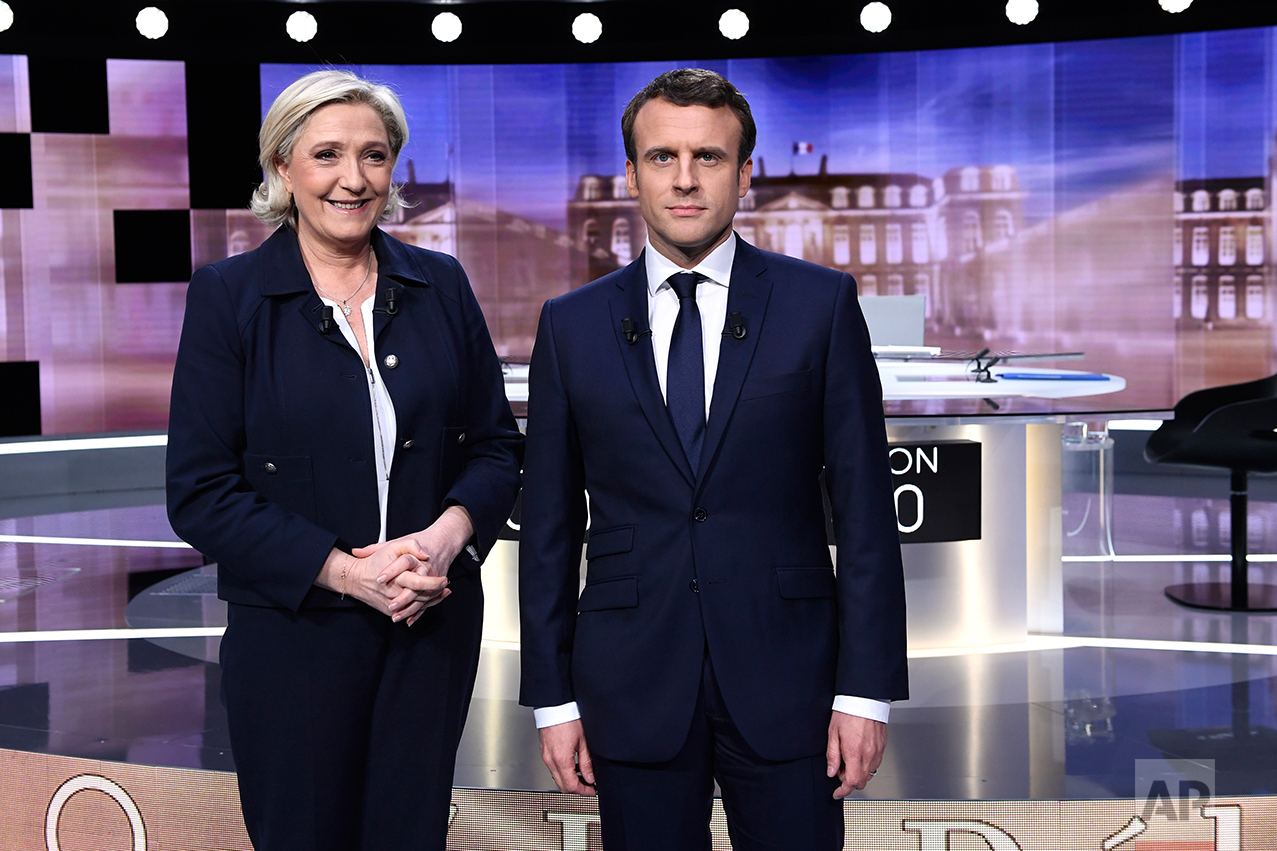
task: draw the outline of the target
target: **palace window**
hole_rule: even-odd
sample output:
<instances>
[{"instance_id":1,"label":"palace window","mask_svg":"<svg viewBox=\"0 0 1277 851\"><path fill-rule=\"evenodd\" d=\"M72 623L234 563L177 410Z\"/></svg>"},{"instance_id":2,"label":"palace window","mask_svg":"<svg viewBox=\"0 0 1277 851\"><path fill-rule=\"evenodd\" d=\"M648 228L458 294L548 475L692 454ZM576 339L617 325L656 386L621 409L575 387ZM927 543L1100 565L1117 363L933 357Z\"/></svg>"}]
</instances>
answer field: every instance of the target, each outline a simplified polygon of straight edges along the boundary
<instances>
[{"instance_id":1,"label":"palace window","mask_svg":"<svg viewBox=\"0 0 1277 851\"><path fill-rule=\"evenodd\" d=\"M858 280L859 288L859 295L863 297L877 295L877 279L876 275L869 274L860 277Z\"/></svg>"},{"instance_id":2,"label":"palace window","mask_svg":"<svg viewBox=\"0 0 1277 851\"><path fill-rule=\"evenodd\" d=\"M924 295L924 318L930 318L931 314L931 306L930 279L928 274L917 274L914 280L914 294L920 295Z\"/></svg>"},{"instance_id":3,"label":"palace window","mask_svg":"<svg viewBox=\"0 0 1277 851\"><path fill-rule=\"evenodd\" d=\"M911 207L924 207L927 202L927 190L925 185L918 184L911 187L909 195L909 203Z\"/></svg>"},{"instance_id":4,"label":"palace window","mask_svg":"<svg viewBox=\"0 0 1277 851\"><path fill-rule=\"evenodd\" d=\"M1264 286L1262 276L1248 276L1247 280L1245 310L1247 319L1262 319L1264 314Z\"/></svg>"},{"instance_id":5,"label":"palace window","mask_svg":"<svg viewBox=\"0 0 1277 851\"><path fill-rule=\"evenodd\" d=\"M739 205L741 210L751 211L756 208L756 197L752 187L741 200Z\"/></svg>"},{"instance_id":6,"label":"palace window","mask_svg":"<svg viewBox=\"0 0 1277 851\"><path fill-rule=\"evenodd\" d=\"M886 225L886 262L890 264L897 264L903 262L903 249L902 226L897 223Z\"/></svg>"},{"instance_id":7,"label":"palace window","mask_svg":"<svg viewBox=\"0 0 1277 851\"><path fill-rule=\"evenodd\" d=\"M1218 262L1222 265L1233 265L1236 261L1236 250L1237 246L1235 228L1232 226L1221 226L1219 233L1219 239Z\"/></svg>"},{"instance_id":8,"label":"palace window","mask_svg":"<svg viewBox=\"0 0 1277 851\"><path fill-rule=\"evenodd\" d=\"M1174 320L1182 318L1182 305L1183 297L1182 278L1176 275L1174 282L1172 311Z\"/></svg>"},{"instance_id":9,"label":"palace window","mask_svg":"<svg viewBox=\"0 0 1277 851\"><path fill-rule=\"evenodd\" d=\"M1173 231L1173 255L1172 262L1176 265L1183 265L1183 233L1181 228L1177 225Z\"/></svg>"},{"instance_id":10,"label":"palace window","mask_svg":"<svg viewBox=\"0 0 1277 851\"><path fill-rule=\"evenodd\" d=\"M874 205L874 189L870 186L863 186L858 189L857 196L857 203L860 208L872 208Z\"/></svg>"},{"instance_id":11,"label":"palace window","mask_svg":"<svg viewBox=\"0 0 1277 851\"><path fill-rule=\"evenodd\" d=\"M1210 246L1209 231L1208 227L1197 227L1193 229L1192 248L1192 264L1198 266L1203 266L1209 264L1209 250Z\"/></svg>"},{"instance_id":12,"label":"palace window","mask_svg":"<svg viewBox=\"0 0 1277 851\"><path fill-rule=\"evenodd\" d=\"M804 239L802 226L800 223L792 222L785 225L784 236L784 254L797 259L802 259L804 255Z\"/></svg>"},{"instance_id":13,"label":"palace window","mask_svg":"<svg viewBox=\"0 0 1277 851\"><path fill-rule=\"evenodd\" d=\"M633 259L631 241L631 226L628 220L623 218L618 218L613 222L612 230L611 251L622 265L628 264Z\"/></svg>"},{"instance_id":14,"label":"palace window","mask_svg":"<svg viewBox=\"0 0 1277 851\"><path fill-rule=\"evenodd\" d=\"M1013 183L1012 179L1013 173L1011 168L1007 166L995 166L992 171L992 187L993 191L1011 191L1013 187Z\"/></svg>"},{"instance_id":15,"label":"palace window","mask_svg":"<svg viewBox=\"0 0 1277 851\"><path fill-rule=\"evenodd\" d=\"M1206 319L1209 297L1207 285L1207 276L1199 275L1192 278L1190 301L1190 315L1197 319Z\"/></svg>"},{"instance_id":16,"label":"palace window","mask_svg":"<svg viewBox=\"0 0 1277 851\"><path fill-rule=\"evenodd\" d=\"M848 187L834 187L831 191L831 206L835 209L845 209L849 207L850 191Z\"/></svg>"},{"instance_id":17,"label":"palace window","mask_svg":"<svg viewBox=\"0 0 1277 851\"><path fill-rule=\"evenodd\" d=\"M995 213L993 225L994 235L994 240L1001 240L1009 238L1014 232L1014 222L1012 214L1008 210L1002 209Z\"/></svg>"},{"instance_id":18,"label":"palace window","mask_svg":"<svg viewBox=\"0 0 1277 851\"><path fill-rule=\"evenodd\" d=\"M1220 276L1217 303L1217 311L1220 319L1236 319L1236 290L1234 276Z\"/></svg>"},{"instance_id":19,"label":"palace window","mask_svg":"<svg viewBox=\"0 0 1277 851\"><path fill-rule=\"evenodd\" d=\"M860 261L862 265L871 265L877 263L876 242L876 235L874 225L869 224L860 226Z\"/></svg>"},{"instance_id":20,"label":"palace window","mask_svg":"<svg viewBox=\"0 0 1277 851\"><path fill-rule=\"evenodd\" d=\"M1218 209L1221 211L1232 211L1237 210L1238 193L1232 189L1223 189L1218 194Z\"/></svg>"},{"instance_id":21,"label":"palace window","mask_svg":"<svg viewBox=\"0 0 1277 851\"><path fill-rule=\"evenodd\" d=\"M1250 225L1247 229L1246 256L1246 264L1251 265L1261 265L1264 261L1264 238L1263 227L1259 225Z\"/></svg>"},{"instance_id":22,"label":"palace window","mask_svg":"<svg viewBox=\"0 0 1277 851\"><path fill-rule=\"evenodd\" d=\"M911 226L911 256L914 263L924 264L929 262L929 245L927 227L924 222L913 222Z\"/></svg>"},{"instance_id":23,"label":"palace window","mask_svg":"<svg viewBox=\"0 0 1277 851\"><path fill-rule=\"evenodd\" d=\"M1262 210L1264 207L1264 193L1262 189L1258 188L1250 188L1245 194L1247 210Z\"/></svg>"},{"instance_id":24,"label":"palace window","mask_svg":"<svg viewBox=\"0 0 1277 851\"><path fill-rule=\"evenodd\" d=\"M964 213L962 229L962 249L964 254L974 254L982 244L980 218L977 212L968 210Z\"/></svg>"},{"instance_id":25,"label":"palace window","mask_svg":"<svg viewBox=\"0 0 1277 851\"><path fill-rule=\"evenodd\" d=\"M1177 191L1173 195L1173 212L1184 212L1184 193Z\"/></svg>"},{"instance_id":26,"label":"palace window","mask_svg":"<svg viewBox=\"0 0 1277 851\"><path fill-rule=\"evenodd\" d=\"M886 295L893 296L899 296L904 295L903 275L894 274L887 276L887 288Z\"/></svg>"},{"instance_id":27,"label":"palace window","mask_svg":"<svg viewBox=\"0 0 1277 851\"><path fill-rule=\"evenodd\" d=\"M902 202L902 192L900 187L895 185L886 187L884 194L884 205L891 208L900 207Z\"/></svg>"},{"instance_id":28,"label":"palace window","mask_svg":"<svg viewBox=\"0 0 1277 851\"><path fill-rule=\"evenodd\" d=\"M833 263L838 266L851 264L850 228L846 225L835 225L833 229Z\"/></svg>"},{"instance_id":29,"label":"palace window","mask_svg":"<svg viewBox=\"0 0 1277 851\"><path fill-rule=\"evenodd\" d=\"M975 167L964 167L960 173L960 190L964 192L979 192L979 169Z\"/></svg>"},{"instance_id":30,"label":"palace window","mask_svg":"<svg viewBox=\"0 0 1277 851\"><path fill-rule=\"evenodd\" d=\"M1208 212L1210 207L1209 193L1205 190L1198 190L1192 193L1192 208L1194 212Z\"/></svg>"},{"instance_id":31,"label":"palace window","mask_svg":"<svg viewBox=\"0 0 1277 851\"><path fill-rule=\"evenodd\" d=\"M588 219L582 226L582 239L587 246L587 250L591 250L598 245L600 234L598 222L592 219Z\"/></svg>"},{"instance_id":32,"label":"palace window","mask_svg":"<svg viewBox=\"0 0 1277 851\"><path fill-rule=\"evenodd\" d=\"M594 176L587 176L582 179L582 195L584 200L589 201L595 201L600 200L601 183L598 177Z\"/></svg>"},{"instance_id":33,"label":"palace window","mask_svg":"<svg viewBox=\"0 0 1277 851\"><path fill-rule=\"evenodd\" d=\"M941 216L937 220L935 232L936 236L936 257L940 260L945 260L948 256L947 222L945 217Z\"/></svg>"},{"instance_id":34,"label":"palace window","mask_svg":"<svg viewBox=\"0 0 1277 851\"><path fill-rule=\"evenodd\" d=\"M629 195L626 175L622 174L620 175L615 175L612 180L612 195L613 199L624 200L629 198Z\"/></svg>"}]
</instances>

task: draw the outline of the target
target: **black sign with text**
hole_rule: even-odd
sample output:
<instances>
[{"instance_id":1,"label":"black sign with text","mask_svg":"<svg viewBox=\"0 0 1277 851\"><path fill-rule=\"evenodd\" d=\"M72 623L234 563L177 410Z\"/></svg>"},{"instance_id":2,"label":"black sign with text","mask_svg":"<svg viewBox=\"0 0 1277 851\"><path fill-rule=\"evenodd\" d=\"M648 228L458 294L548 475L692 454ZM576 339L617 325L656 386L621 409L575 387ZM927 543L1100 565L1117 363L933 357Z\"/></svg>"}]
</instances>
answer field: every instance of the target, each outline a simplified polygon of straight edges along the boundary
<instances>
[{"instance_id":1,"label":"black sign with text","mask_svg":"<svg viewBox=\"0 0 1277 851\"><path fill-rule=\"evenodd\" d=\"M894 498L901 543L925 543L981 539L981 443L958 440L951 441L893 443L889 445L889 462L893 478Z\"/></svg>"}]
</instances>

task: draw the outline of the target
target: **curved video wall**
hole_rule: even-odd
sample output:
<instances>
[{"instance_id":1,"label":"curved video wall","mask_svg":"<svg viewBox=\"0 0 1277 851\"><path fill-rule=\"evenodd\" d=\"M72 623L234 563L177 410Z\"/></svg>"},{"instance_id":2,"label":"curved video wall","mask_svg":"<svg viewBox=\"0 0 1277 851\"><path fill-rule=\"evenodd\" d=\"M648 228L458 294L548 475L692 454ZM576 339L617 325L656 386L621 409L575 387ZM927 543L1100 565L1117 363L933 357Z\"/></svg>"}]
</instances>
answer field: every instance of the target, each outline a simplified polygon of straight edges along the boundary
<instances>
[{"instance_id":1,"label":"curved video wall","mask_svg":"<svg viewBox=\"0 0 1277 851\"><path fill-rule=\"evenodd\" d=\"M760 128L753 183L735 223L741 237L762 247L850 271L865 297L919 294L926 297L926 343L954 351L1085 352L1082 368L1122 375L1126 391L1067 401L1070 412L1161 410L1192 389L1269 375L1274 364L1272 181L1277 28L1133 38L845 56L596 64L355 66L402 93L412 132L396 172L414 206L386 229L401 239L457 255L470 274L501 354L516 359L529 355L541 302L632 260L641 251L645 234L636 203L624 192L619 116L630 96L656 73L681 64L704 64L730 77L750 99ZM19 163L20 180L0 190L0 332L6 361L39 362L42 432L52 434L165 428L170 377L190 268L250 249L267 234L246 209L210 209L192 202L192 175L220 154L206 144L188 158L187 117L202 108L183 61L106 60L101 127L53 127L26 56L0 56L0 142ZM260 108L310 65L261 65Z\"/></svg>"}]
</instances>

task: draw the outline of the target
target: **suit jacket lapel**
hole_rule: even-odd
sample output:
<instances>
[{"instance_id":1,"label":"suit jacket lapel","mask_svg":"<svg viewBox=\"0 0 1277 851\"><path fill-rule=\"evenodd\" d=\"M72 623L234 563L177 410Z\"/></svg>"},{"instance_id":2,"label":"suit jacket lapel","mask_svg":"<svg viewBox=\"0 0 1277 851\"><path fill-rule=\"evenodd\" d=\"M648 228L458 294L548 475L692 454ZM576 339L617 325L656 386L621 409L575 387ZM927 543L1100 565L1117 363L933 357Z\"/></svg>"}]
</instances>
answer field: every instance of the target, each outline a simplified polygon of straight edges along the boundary
<instances>
[{"instance_id":1,"label":"suit jacket lapel","mask_svg":"<svg viewBox=\"0 0 1277 851\"><path fill-rule=\"evenodd\" d=\"M742 386L751 364L761 332L773 284L765 275L766 265L760 250L740 240L737 245L728 295L727 315L738 310L742 315L747 333L744 339L738 340L729 335L722 339L704 446L697 480L702 482L713 462L737 403Z\"/></svg>"},{"instance_id":2,"label":"suit jacket lapel","mask_svg":"<svg viewBox=\"0 0 1277 851\"><path fill-rule=\"evenodd\" d=\"M628 343L622 328L622 319L632 319L636 331L647 331L649 313L646 274L642 255L624 271L617 281L617 290L609 300L613 330L634 392L649 424L665 451L690 485L694 484L694 475L670 418L660 389L651 342L651 332L642 335L635 344Z\"/></svg>"}]
</instances>

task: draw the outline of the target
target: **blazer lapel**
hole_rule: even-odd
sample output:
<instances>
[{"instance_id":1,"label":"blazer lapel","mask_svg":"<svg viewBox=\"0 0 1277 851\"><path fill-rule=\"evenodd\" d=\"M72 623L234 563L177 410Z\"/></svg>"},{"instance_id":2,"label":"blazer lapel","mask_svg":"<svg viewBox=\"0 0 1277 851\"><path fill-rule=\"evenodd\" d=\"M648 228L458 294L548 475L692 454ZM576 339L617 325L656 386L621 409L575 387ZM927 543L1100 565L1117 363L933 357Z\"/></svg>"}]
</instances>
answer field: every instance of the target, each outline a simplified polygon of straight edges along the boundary
<instances>
[{"instance_id":1,"label":"blazer lapel","mask_svg":"<svg viewBox=\"0 0 1277 851\"><path fill-rule=\"evenodd\" d=\"M728 334L722 339L704 446L697 478L698 482L703 480L713 462L737 403L742 386L751 364L761 332L773 284L765 275L766 265L761 252L739 239L733 266L728 296L727 315L740 311L746 330L746 336L741 341Z\"/></svg>"},{"instance_id":2,"label":"blazer lapel","mask_svg":"<svg viewBox=\"0 0 1277 851\"><path fill-rule=\"evenodd\" d=\"M634 392L649 424L664 449L690 486L694 484L694 474L671 421L660 389L651 342L646 276L643 258L641 254L617 281L618 288L609 300L613 330ZM634 330L644 332L634 344L628 343L623 328L623 319L632 319Z\"/></svg>"}]
</instances>

